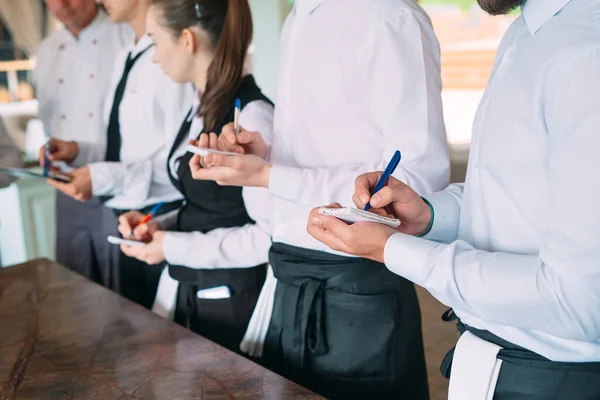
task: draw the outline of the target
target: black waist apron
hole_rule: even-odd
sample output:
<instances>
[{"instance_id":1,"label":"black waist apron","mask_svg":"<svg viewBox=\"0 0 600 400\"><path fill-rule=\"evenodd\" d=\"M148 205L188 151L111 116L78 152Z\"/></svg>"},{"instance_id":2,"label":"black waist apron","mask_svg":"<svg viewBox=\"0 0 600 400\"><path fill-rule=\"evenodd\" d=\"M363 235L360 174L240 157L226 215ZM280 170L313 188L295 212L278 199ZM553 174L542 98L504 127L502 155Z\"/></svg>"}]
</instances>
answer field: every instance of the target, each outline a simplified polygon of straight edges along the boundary
<instances>
[{"instance_id":1,"label":"black waist apron","mask_svg":"<svg viewBox=\"0 0 600 400\"><path fill-rule=\"evenodd\" d=\"M595 400L600 399L600 362L573 363L565 362L554 362L538 354L507 341L485 330L481 330L468 326L458 320L457 329L461 334L467 331L484 340L502 347L498 354L497 358L503 360L494 394L494 400L541 400L545 399L560 400ZM442 373L448 378L450 377L452 360L454 353L454 348L445 356L441 369Z\"/></svg>"},{"instance_id":2,"label":"black waist apron","mask_svg":"<svg viewBox=\"0 0 600 400\"><path fill-rule=\"evenodd\" d=\"M185 266L169 265L169 274L180 283L175 314L175 322L187 327L193 331L237 352L262 288L266 275L266 265L261 265L251 268L238 268L211 270L207 269L193 269ZM177 231L184 232L196 231L205 233L218 228L240 227L253 222L246 211L242 195L242 187L222 187L214 182L193 180L188 163L194 154L188 152L180 158L176 178L170 174L173 185L184 195L185 203L178 214ZM243 80L237 95L243 109L248 102L264 97L254 82L253 78L249 76ZM218 286L227 286L231 292L231 297L223 299L198 299L197 291ZM183 141L187 141L191 124L186 118L178 134L170 154L169 160ZM218 133L226 123L233 120L233 100L231 108L213 130Z\"/></svg>"},{"instance_id":3,"label":"black waist apron","mask_svg":"<svg viewBox=\"0 0 600 400\"><path fill-rule=\"evenodd\" d=\"M412 283L388 271L383 264L364 259L346 257L275 243L270 252L270 261L278 281L272 318L265 344L265 356L267 365L290 378L329 398L364 398L427 399L428 393L418 300Z\"/></svg>"}]
</instances>

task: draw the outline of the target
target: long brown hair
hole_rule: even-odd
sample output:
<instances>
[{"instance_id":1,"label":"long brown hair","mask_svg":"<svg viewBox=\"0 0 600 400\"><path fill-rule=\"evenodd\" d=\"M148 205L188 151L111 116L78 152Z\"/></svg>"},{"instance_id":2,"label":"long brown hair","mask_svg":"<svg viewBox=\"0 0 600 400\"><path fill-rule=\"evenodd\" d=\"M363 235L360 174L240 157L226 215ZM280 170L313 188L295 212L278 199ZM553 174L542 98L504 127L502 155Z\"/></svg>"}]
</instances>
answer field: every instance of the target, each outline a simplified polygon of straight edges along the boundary
<instances>
[{"instance_id":1,"label":"long brown hair","mask_svg":"<svg viewBox=\"0 0 600 400\"><path fill-rule=\"evenodd\" d=\"M215 50L213 60L207 71L207 84L201 99L201 107L199 114L204 120L205 132L214 129L219 120L232 105L243 75L244 63L253 33L252 18L248 0L152 0L152 5L158 7L162 14L160 23L176 36L180 36L183 30L195 26L200 26L208 35L210 41Z\"/></svg>"}]
</instances>

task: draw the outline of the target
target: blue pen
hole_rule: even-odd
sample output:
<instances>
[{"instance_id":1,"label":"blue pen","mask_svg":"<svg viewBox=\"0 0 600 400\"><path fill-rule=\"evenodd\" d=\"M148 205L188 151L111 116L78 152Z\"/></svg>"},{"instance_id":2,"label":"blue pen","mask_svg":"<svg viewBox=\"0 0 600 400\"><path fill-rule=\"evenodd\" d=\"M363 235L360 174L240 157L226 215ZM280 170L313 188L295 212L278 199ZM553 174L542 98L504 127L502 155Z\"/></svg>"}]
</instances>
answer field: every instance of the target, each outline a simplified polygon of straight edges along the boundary
<instances>
[{"instance_id":1,"label":"blue pen","mask_svg":"<svg viewBox=\"0 0 600 400\"><path fill-rule=\"evenodd\" d=\"M48 177L50 173L50 158L49 160L50 152L50 138L48 135L46 142L44 146L44 155L43 176Z\"/></svg>"},{"instance_id":2,"label":"blue pen","mask_svg":"<svg viewBox=\"0 0 600 400\"><path fill-rule=\"evenodd\" d=\"M399 150L396 151L387 166L383 173L372 192L371 191L371 196L372 196L383 188L391 174L393 174L401 159L401 154ZM365 205L364 211L368 211L371 207L370 202Z\"/></svg>"},{"instance_id":3,"label":"blue pen","mask_svg":"<svg viewBox=\"0 0 600 400\"><path fill-rule=\"evenodd\" d=\"M239 98L235 100L234 120L234 130L236 137L239 133L239 116L241 109L241 102Z\"/></svg>"},{"instance_id":4,"label":"blue pen","mask_svg":"<svg viewBox=\"0 0 600 400\"><path fill-rule=\"evenodd\" d=\"M151 210L133 229L131 233L132 237L136 228L144 224L150 220L160 209L165 203L164 202L160 202L154 206Z\"/></svg>"}]
</instances>

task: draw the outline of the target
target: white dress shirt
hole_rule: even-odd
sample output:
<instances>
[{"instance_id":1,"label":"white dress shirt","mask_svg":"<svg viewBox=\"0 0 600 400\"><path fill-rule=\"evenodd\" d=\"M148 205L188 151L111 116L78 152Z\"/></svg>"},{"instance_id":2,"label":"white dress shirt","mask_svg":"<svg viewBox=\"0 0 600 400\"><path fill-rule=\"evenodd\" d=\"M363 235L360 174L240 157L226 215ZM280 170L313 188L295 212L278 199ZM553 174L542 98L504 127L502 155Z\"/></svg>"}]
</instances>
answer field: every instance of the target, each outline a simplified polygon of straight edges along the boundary
<instances>
[{"instance_id":1,"label":"white dress shirt","mask_svg":"<svg viewBox=\"0 0 600 400\"><path fill-rule=\"evenodd\" d=\"M107 96L113 67L117 54L129 43L133 40L133 32L128 25L113 24L103 11L99 11L94 20L76 37L66 28L61 29L42 41L37 52L34 73L34 83L39 104L39 115L44 124L45 134L64 140L83 141L97 143L106 141L106 126L103 116L104 103Z\"/></svg>"},{"instance_id":2,"label":"white dress shirt","mask_svg":"<svg viewBox=\"0 0 600 400\"><path fill-rule=\"evenodd\" d=\"M279 84L273 142L270 159L273 164L270 181L270 191L274 198L273 240L296 246L331 252L329 248L311 237L306 231L306 222L311 208L336 201L347 206L351 206L355 178L363 172L384 169L395 150L402 151L402 160L394 175L424 194L445 188L449 179L449 159L442 111L439 57L439 46L428 17L413 0L354 0L346 1L324 0L299 0L286 21L282 35Z\"/></svg>"},{"instance_id":3,"label":"white dress shirt","mask_svg":"<svg viewBox=\"0 0 600 400\"><path fill-rule=\"evenodd\" d=\"M271 245L270 228L271 206L271 196L266 188L246 187L241 190L247 212L256 224L247 224L241 227L219 228L206 233L198 232L181 232L167 231L163 241L163 250L167 262L172 265L181 265L192 268L246 268L266 263L268 259L268 251ZM265 101L259 100L247 104L242 110L239 117L240 125L248 130L262 132L267 143L271 143L273 120L273 106ZM189 139L196 139L203 128L203 119L198 116L199 102L197 94L194 101ZM184 140L169 161L170 173L177 178L177 159L185 154L188 141ZM171 229L175 227L178 210L157 218L162 229Z\"/></svg>"},{"instance_id":4,"label":"white dress shirt","mask_svg":"<svg viewBox=\"0 0 600 400\"><path fill-rule=\"evenodd\" d=\"M489 83L475 118L466 182L427 197L435 209L434 225L427 238L437 242L396 234L386 244L385 260L389 269L426 288L443 303L454 308L455 313L468 325L489 331L504 339L556 361L600 361L600 214L598 210L600 153L600 0L529 0L501 43Z\"/></svg>"},{"instance_id":5,"label":"white dress shirt","mask_svg":"<svg viewBox=\"0 0 600 400\"><path fill-rule=\"evenodd\" d=\"M13 139L10 135L1 116L0 118L0 166L9 167L22 167L23 163L23 158L22 153ZM0 188L7 186L16 179L15 178L7 174L0 172Z\"/></svg>"},{"instance_id":6,"label":"white dress shirt","mask_svg":"<svg viewBox=\"0 0 600 400\"><path fill-rule=\"evenodd\" d=\"M138 209L163 201L168 202L180 199L181 195L171 184L166 167L168 154L173 140L193 98L194 91L191 84L175 84L164 73L158 64L152 63L153 47L138 59L130 72L121 104L119 109L121 141L120 162L99 162L105 158L105 143L99 145L80 142L80 154L75 163L82 165L89 164L92 180L93 192L94 196L109 195L115 196L105 204L109 207L117 209ZM144 36L133 46L124 50L117 56L105 108L105 122L107 126L115 91L123 73L126 60L130 52L132 58L153 44L149 36Z\"/></svg>"}]
</instances>

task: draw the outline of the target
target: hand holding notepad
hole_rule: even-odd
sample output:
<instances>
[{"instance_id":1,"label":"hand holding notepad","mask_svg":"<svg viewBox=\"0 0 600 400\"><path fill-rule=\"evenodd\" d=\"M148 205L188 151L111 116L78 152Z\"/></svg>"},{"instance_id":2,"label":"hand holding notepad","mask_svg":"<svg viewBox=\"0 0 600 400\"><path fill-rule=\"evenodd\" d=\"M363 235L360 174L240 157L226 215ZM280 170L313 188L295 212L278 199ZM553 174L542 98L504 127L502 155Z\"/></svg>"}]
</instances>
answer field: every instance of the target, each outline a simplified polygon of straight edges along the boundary
<instances>
[{"instance_id":1,"label":"hand holding notepad","mask_svg":"<svg viewBox=\"0 0 600 400\"><path fill-rule=\"evenodd\" d=\"M333 208L326 208L324 207L319 210L320 215L332 216L349 223L364 222L373 222L382 224L394 228L396 228L401 225L401 221L397 219L381 216L374 213L351 207Z\"/></svg>"}]
</instances>

